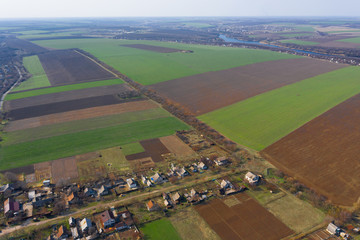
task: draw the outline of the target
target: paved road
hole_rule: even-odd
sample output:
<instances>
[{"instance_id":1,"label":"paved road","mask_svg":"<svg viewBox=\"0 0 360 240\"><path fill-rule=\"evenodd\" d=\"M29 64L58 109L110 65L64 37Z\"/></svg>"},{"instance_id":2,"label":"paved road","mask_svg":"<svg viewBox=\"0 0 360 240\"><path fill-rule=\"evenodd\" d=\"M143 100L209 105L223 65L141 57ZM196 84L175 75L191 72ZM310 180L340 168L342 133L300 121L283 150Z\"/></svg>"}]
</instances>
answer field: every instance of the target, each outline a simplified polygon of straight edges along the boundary
<instances>
[{"instance_id":1,"label":"paved road","mask_svg":"<svg viewBox=\"0 0 360 240\"><path fill-rule=\"evenodd\" d=\"M4 100L7 94L21 81L22 77L22 75L20 71L16 65L15 67L17 70L19 74L19 78L12 86L9 90L2 95L0 102L0 113L3 109L3 106Z\"/></svg>"}]
</instances>

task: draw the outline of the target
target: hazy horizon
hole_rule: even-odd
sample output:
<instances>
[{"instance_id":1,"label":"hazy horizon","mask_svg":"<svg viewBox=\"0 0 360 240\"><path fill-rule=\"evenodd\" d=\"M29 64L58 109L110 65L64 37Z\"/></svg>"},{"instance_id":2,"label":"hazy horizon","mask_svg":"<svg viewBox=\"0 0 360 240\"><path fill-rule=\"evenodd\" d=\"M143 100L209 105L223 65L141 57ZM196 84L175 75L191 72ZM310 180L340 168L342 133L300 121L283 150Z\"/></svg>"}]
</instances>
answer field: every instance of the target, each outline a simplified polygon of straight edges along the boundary
<instances>
[{"instance_id":1,"label":"hazy horizon","mask_svg":"<svg viewBox=\"0 0 360 240\"><path fill-rule=\"evenodd\" d=\"M359 17L360 1L350 0L345 0L341 2L335 3L323 0L307 0L299 1L277 0L270 1L266 0L260 0L253 2L238 0L198 0L194 1L188 0L132 0L128 1L118 0L106 0L102 1L88 0L65 0L61 1L47 0L3 0L1 6L2 11L0 17L2 19L46 18L97 18L138 17L242 17Z\"/></svg>"}]
</instances>

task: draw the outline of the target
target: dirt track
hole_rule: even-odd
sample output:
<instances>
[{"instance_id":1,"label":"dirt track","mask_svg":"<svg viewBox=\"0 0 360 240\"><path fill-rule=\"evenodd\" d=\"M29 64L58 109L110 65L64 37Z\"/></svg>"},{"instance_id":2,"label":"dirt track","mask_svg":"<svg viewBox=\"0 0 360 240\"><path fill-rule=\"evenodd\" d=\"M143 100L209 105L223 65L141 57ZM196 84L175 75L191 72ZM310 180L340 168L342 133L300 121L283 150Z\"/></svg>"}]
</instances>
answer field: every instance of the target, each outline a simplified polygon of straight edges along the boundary
<instances>
[{"instance_id":1,"label":"dirt track","mask_svg":"<svg viewBox=\"0 0 360 240\"><path fill-rule=\"evenodd\" d=\"M358 159L360 154L360 95L356 95L325 113L309 122L303 126L262 151L261 153L265 158L288 174L295 177L308 186L327 197L336 204L350 206L357 201L360 196L358 189L360 188L360 163Z\"/></svg>"},{"instance_id":2,"label":"dirt track","mask_svg":"<svg viewBox=\"0 0 360 240\"><path fill-rule=\"evenodd\" d=\"M51 84L53 86L68 84L101 80L111 79L115 78L115 76L97 65L93 61L72 50L55 50L57 51L52 51L39 55L40 60Z\"/></svg>"},{"instance_id":3,"label":"dirt track","mask_svg":"<svg viewBox=\"0 0 360 240\"><path fill-rule=\"evenodd\" d=\"M124 45L119 45L125 47L129 47L138 49L145 50L162 53L167 53L178 52L182 51L181 49L169 48L165 47L155 46L143 44L128 44Z\"/></svg>"},{"instance_id":4,"label":"dirt track","mask_svg":"<svg viewBox=\"0 0 360 240\"><path fill-rule=\"evenodd\" d=\"M38 117L30 118L14 121L10 121L10 123L5 127L5 131L9 132L14 131L42 126L59 123L65 122L85 119L98 117L117 114L128 112L138 111L150 109L154 108L158 108L158 105L150 101L146 100L139 101L129 102L111 105L105 106L93 107L84 109L52 114Z\"/></svg>"},{"instance_id":5,"label":"dirt track","mask_svg":"<svg viewBox=\"0 0 360 240\"><path fill-rule=\"evenodd\" d=\"M25 98L8 101L5 102L4 107L6 111L14 110L19 108L23 108L35 106L39 105L55 103L65 101L69 101L73 100L99 96L115 94L132 90L128 85L124 84L119 84L121 85L116 85L96 87L84 89L76 90L62 92L43 95L36 96Z\"/></svg>"},{"instance_id":6,"label":"dirt track","mask_svg":"<svg viewBox=\"0 0 360 240\"><path fill-rule=\"evenodd\" d=\"M198 212L218 235L224 240L270 240L278 240L295 233L254 200L244 193L240 193L226 198L233 198L236 204L230 207L225 204L223 200L217 199L213 200L209 203L195 206L195 208Z\"/></svg>"},{"instance_id":7,"label":"dirt track","mask_svg":"<svg viewBox=\"0 0 360 240\"><path fill-rule=\"evenodd\" d=\"M156 91L170 99L183 105L196 115L200 115L232 104L262 93L314 76L341 68L347 66L309 58L294 59L280 60L253 64L225 70L201 74L173 80L156 84L152 86Z\"/></svg>"}]
</instances>

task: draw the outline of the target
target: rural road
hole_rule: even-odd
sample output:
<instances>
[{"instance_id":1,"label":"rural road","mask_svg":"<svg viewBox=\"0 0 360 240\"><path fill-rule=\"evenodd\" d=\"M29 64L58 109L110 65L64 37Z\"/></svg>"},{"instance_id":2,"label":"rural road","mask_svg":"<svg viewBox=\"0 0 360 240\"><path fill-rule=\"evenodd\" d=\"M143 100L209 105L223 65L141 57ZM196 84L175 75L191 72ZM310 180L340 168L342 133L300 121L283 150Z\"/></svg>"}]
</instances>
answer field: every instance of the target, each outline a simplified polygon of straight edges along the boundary
<instances>
[{"instance_id":1,"label":"rural road","mask_svg":"<svg viewBox=\"0 0 360 240\"><path fill-rule=\"evenodd\" d=\"M56 221L64 218L77 215L89 211L109 207L116 205L118 205L122 203L130 200L148 196L151 195L164 192L170 192L178 190L190 185L195 185L210 181L210 180L220 178L233 172L227 171L211 176L207 176L202 179L196 179L188 182L184 182L179 185L175 185L149 192L144 193L137 195L120 199L115 201L105 203L101 203L95 206L85 208L63 215L50 219L45 220L38 222L33 222L17 226L4 228L0 234L0 239L6 235L29 227L36 226L40 226L52 222L56 223Z\"/></svg>"},{"instance_id":2,"label":"rural road","mask_svg":"<svg viewBox=\"0 0 360 240\"><path fill-rule=\"evenodd\" d=\"M19 74L19 79L13 84L9 90L2 95L0 102L0 112L2 112L3 108L3 106L4 100L8 93L21 81L22 77L22 75L20 71L16 65L15 67L17 70Z\"/></svg>"}]
</instances>

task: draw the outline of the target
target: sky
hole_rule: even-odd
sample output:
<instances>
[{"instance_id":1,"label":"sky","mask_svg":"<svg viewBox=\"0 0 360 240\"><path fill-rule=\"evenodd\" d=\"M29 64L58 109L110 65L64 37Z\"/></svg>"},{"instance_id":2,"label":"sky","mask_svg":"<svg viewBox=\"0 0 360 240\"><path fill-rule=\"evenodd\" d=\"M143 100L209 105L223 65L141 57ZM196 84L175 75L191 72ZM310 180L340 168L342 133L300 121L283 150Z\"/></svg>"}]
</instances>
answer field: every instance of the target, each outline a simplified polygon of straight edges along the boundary
<instances>
[{"instance_id":1,"label":"sky","mask_svg":"<svg viewBox=\"0 0 360 240\"><path fill-rule=\"evenodd\" d=\"M61 17L126 17L149 16L266 16L351 16L360 16L360 0L343 0L339 1L331 0L0 0L0 18L38 18Z\"/></svg>"}]
</instances>

